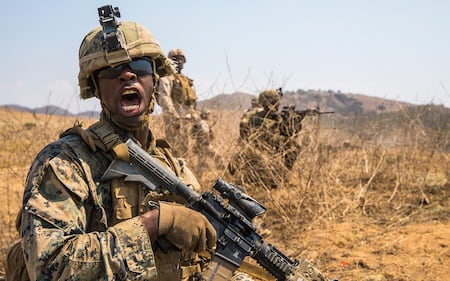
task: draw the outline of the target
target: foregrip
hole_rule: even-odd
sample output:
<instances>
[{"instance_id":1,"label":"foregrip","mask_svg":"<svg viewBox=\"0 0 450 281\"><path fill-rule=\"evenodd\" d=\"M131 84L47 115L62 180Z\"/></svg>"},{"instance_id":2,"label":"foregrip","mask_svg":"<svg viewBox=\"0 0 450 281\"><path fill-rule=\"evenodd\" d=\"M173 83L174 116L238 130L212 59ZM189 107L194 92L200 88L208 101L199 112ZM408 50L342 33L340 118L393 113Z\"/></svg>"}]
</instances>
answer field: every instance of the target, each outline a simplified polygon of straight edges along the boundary
<instances>
[{"instance_id":1,"label":"foregrip","mask_svg":"<svg viewBox=\"0 0 450 281\"><path fill-rule=\"evenodd\" d=\"M127 145L130 155L131 163L138 166L144 172L150 177L158 184L160 188L167 189L172 193L180 195L184 198L189 202L194 202L200 199L201 195L190 188L185 184L174 174L164 167L131 139L128 139L125 144Z\"/></svg>"},{"instance_id":2,"label":"foregrip","mask_svg":"<svg viewBox=\"0 0 450 281\"><path fill-rule=\"evenodd\" d=\"M295 269L298 264L297 260L293 261L291 260L276 248L270 244L263 242L259 250L253 257L260 265L268 271L278 280L286 280L286 277L291 275Z\"/></svg>"}]
</instances>

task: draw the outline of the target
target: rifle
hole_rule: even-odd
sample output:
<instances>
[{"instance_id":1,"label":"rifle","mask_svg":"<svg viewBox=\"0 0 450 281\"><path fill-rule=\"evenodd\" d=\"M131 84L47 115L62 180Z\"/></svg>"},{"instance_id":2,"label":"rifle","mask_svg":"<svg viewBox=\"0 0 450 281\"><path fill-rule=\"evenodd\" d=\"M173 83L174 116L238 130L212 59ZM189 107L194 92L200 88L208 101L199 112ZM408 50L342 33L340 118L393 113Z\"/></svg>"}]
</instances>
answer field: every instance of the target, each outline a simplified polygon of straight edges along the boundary
<instances>
[{"instance_id":1,"label":"rifle","mask_svg":"<svg viewBox=\"0 0 450 281\"><path fill-rule=\"evenodd\" d=\"M286 136L292 136L298 133L302 128L301 121L308 115L316 115L329 114L336 113L333 111L320 111L319 107L311 109L300 110L296 110L294 106L283 106L281 113L282 120L281 129L281 133Z\"/></svg>"},{"instance_id":2,"label":"rifle","mask_svg":"<svg viewBox=\"0 0 450 281\"><path fill-rule=\"evenodd\" d=\"M207 191L201 194L191 189L169 170L163 166L130 138L125 142L130 155L130 162L114 159L103 175L102 180L108 180L119 177L124 177L124 181L139 182L145 185L148 189L159 192L167 190L184 198L188 203L188 207L201 213L207 218L214 227L218 236L217 244L208 268L201 276L202 280L230 280L235 270L240 267L245 257L252 257L260 265L278 280L328 280L307 260L292 260L286 256L274 246L263 241L262 236L257 233L256 227L252 222L253 218L265 212L266 208L249 195L245 194L242 188L226 182L219 178L212 187L220 193L219 195L211 191Z\"/></svg>"},{"instance_id":3,"label":"rifle","mask_svg":"<svg viewBox=\"0 0 450 281\"><path fill-rule=\"evenodd\" d=\"M320 111L320 109L319 107L310 109L301 110L297 110L296 111L295 106L283 106L281 113L284 114L292 113L292 112L298 115L316 115L327 114L331 114L336 113L333 111Z\"/></svg>"}]
</instances>

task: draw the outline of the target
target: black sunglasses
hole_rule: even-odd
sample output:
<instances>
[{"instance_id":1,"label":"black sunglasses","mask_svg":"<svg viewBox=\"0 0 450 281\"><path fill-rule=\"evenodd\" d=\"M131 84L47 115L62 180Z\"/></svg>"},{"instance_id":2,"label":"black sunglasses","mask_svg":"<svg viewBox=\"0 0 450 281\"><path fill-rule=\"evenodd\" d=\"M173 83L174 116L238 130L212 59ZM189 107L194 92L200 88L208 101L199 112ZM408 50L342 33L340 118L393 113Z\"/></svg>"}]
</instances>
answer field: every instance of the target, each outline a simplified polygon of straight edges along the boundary
<instances>
[{"instance_id":1,"label":"black sunglasses","mask_svg":"<svg viewBox=\"0 0 450 281\"><path fill-rule=\"evenodd\" d=\"M118 77L124 70L124 69L128 68L139 77L148 75L153 74L153 69L151 61L145 58L140 58L135 60L119 65L115 67L109 67L101 69L97 73L97 77L100 78L114 79Z\"/></svg>"}]
</instances>

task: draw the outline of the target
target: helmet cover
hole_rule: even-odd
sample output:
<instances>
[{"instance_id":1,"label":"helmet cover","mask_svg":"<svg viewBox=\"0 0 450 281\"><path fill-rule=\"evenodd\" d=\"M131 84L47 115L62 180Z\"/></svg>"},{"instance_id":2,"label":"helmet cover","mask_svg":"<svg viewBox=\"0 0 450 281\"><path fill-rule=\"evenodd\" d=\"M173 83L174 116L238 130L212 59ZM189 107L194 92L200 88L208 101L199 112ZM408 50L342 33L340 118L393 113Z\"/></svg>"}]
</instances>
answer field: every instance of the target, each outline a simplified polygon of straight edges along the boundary
<instances>
[{"instance_id":1,"label":"helmet cover","mask_svg":"<svg viewBox=\"0 0 450 281\"><path fill-rule=\"evenodd\" d=\"M90 98L98 95L94 79L95 72L106 67L113 67L140 57L149 57L153 62L154 74L159 77L170 75L175 72L173 63L167 58L161 49L159 44L150 32L141 25L134 22L121 22L117 29L119 33L123 35L124 43L125 48L111 52L107 52L103 47L102 41L103 31L101 26L99 26L88 33L84 38L80 46L79 53L79 73L78 78L80 89L80 98L85 99Z\"/></svg>"}]
</instances>

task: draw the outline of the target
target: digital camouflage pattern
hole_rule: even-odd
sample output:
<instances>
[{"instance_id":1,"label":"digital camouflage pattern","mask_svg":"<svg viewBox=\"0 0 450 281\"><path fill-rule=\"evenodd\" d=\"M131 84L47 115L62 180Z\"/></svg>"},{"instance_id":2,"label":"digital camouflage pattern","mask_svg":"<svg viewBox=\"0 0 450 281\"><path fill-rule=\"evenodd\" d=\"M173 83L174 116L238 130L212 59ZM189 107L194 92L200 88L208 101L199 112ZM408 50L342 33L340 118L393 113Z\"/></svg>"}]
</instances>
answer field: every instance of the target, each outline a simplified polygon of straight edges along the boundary
<instances>
[{"instance_id":1,"label":"digital camouflage pattern","mask_svg":"<svg viewBox=\"0 0 450 281\"><path fill-rule=\"evenodd\" d=\"M38 155L34 161L27 177L20 227L19 227L27 269L31 280L157 280L157 268L161 266L158 261L159 251L154 252L148 235L138 215L146 210L148 200L159 200L183 202L169 194L155 194L144 190L142 186L117 179L103 183L100 179L110 162L109 156L99 149L95 151L78 135L70 134L45 147ZM156 146L156 142L151 135L148 152L192 186L199 188L197 181L187 182L186 176L191 176L188 169L179 162L172 159L163 148ZM171 260L174 264L183 262Z\"/></svg>"}]
</instances>

